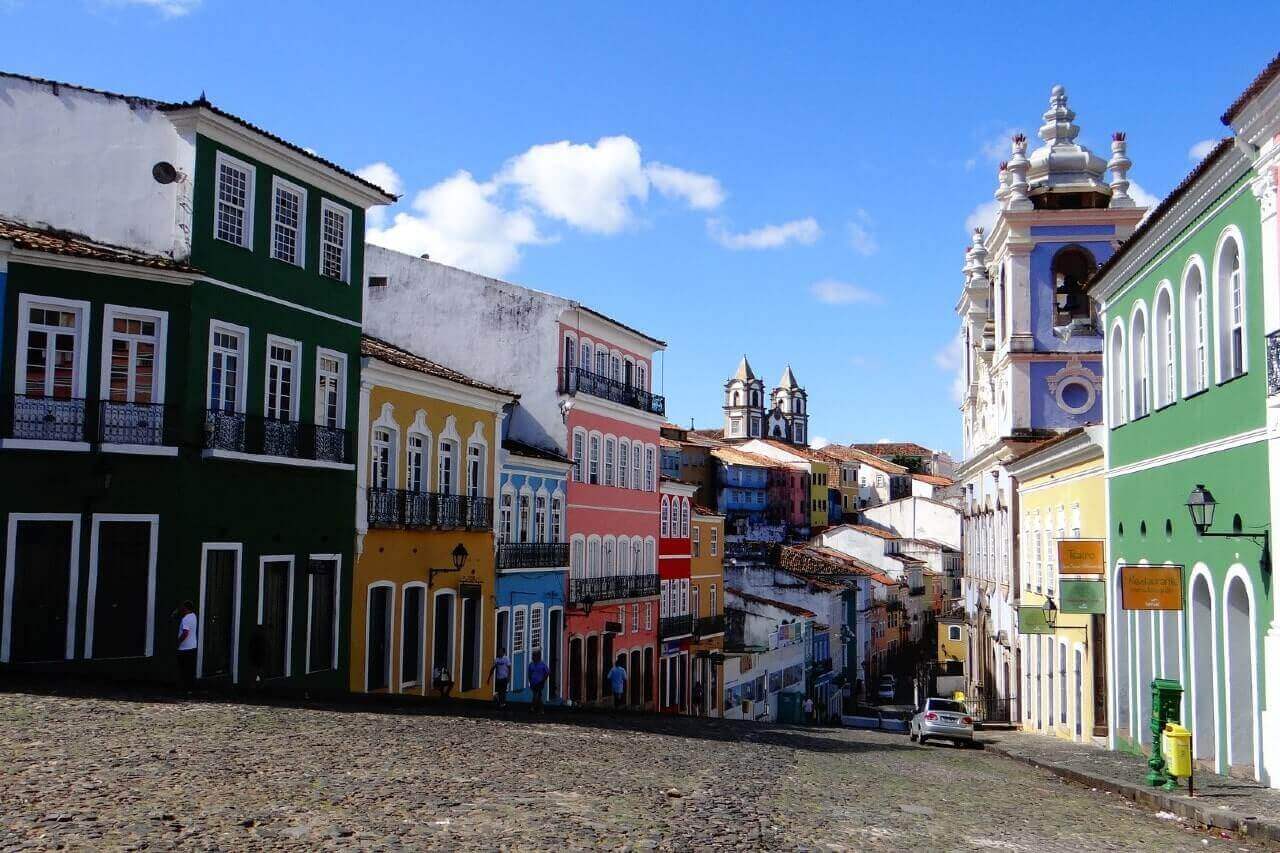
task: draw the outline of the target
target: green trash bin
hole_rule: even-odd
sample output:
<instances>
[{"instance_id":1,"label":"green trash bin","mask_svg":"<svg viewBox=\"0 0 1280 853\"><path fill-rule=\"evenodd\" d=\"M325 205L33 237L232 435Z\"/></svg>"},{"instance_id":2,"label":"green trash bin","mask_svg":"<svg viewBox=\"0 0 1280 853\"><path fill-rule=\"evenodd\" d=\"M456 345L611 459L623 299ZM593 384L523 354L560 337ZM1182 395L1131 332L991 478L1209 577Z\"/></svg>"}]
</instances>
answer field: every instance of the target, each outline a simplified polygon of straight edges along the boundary
<instances>
[{"instance_id":1,"label":"green trash bin","mask_svg":"<svg viewBox=\"0 0 1280 853\"><path fill-rule=\"evenodd\" d=\"M1176 782L1167 774L1162 748L1162 736L1167 723L1181 723L1180 711L1183 688L1177 680L1156 678L1151 681L1151 753L1148 763L1149 771L1146 777L1147 783L1153 787L1164 786L1167 790L1176 787Z\"/></svg>"}]
</instances>

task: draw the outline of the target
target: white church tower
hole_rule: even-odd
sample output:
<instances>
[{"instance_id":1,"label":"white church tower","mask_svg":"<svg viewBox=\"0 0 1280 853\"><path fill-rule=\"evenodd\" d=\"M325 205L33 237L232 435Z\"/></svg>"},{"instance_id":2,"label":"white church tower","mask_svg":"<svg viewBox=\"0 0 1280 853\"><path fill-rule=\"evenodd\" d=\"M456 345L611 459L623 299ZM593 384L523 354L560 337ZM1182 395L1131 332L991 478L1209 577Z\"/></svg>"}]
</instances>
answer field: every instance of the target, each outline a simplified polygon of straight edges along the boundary
<instances>
[{"instance_id":1,"label":"white church tower","mask_svg":"<svg viewBox=\"0 0 1280 853\"><path fill-rule=\"evenodd\" d=\"M724 435L725 439L748 439L761 437L764 419L764 386L762 381L756 376L744 355L734 375L725 383L724 410L725 414Z\"/></svg>"},{"instance_id":2,"label":"white church tower","mask_svg":"<svg viewBox=\"0 0 1280 853\"><path fill-rule=\"evenodd\" d=\"M798 445L807 445L808 427L807 393L798 383L789 364L772 395L773 410L770 414L770 437L779 437ZM775 436L775 425L780 426L782 431L781 436Z\"/></svg>"}]
</instances>

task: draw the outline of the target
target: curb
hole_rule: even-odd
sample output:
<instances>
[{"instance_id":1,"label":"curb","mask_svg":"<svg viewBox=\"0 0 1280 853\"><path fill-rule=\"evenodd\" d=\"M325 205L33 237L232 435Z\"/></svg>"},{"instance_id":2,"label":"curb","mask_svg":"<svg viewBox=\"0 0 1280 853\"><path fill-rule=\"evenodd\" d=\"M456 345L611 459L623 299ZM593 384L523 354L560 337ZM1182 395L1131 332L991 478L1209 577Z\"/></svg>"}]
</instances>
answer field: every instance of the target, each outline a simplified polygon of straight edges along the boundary
<instances>
[{"instance_id":1,"label":"curb","mask_svg":"<svg viewBox=\"0 0 1280 853\"><path fill-rule=\"evenodd\" d=\"M1259 818L1228 809L1214 808L1197 799L1153 789L1144 785L1134 784L1091 774L1031 757L989 741L983 744L986 751L1047 771L1068 781L1113 793L1150 809L1167 811L1206 826L1236 832L1243 836L1280 843L1280 820Z\"/></svg>"}]
</instances>

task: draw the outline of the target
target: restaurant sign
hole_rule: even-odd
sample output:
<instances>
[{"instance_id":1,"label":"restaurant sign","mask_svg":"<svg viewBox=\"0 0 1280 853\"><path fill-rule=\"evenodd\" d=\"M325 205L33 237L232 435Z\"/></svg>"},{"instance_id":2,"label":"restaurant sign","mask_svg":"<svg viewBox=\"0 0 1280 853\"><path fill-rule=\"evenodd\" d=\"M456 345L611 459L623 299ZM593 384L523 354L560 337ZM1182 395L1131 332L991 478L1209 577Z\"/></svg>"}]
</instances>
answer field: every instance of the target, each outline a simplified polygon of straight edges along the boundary
<instances>
[{"instance_id":1,"label":"restaurant sign","mask_svg":"<svg viewBox=\"0 0 1280 853\"><path fill-rule=\"evenodd\" d=\"M1060 612L1064 614L1102 614L1106 612L1105 601L1105 583L1100 580L1071 580L1063 579L1060 584Z\"/></svg>"},{"instance_id":2,"label":"restaurant sign","mask_svg":"<svg viewBox=\"0 0 1280 853\"><path fill-rule=\"evenodd\" d=\"M1057 550L1059 573L1063 575L1103 575L1105 570L1104 541L1100 539L1059 539L1057 543Z\"/></svg>"},{"instance_id":3,"label":"restaurant sign","mask_svg":"<svg viewBox=\"0 0 1280 853\"><path fill-rule=\"evenodd\" d=\"M1018 630L1020 634L1042 634L1046 635L1053 634L1053 630L1048 624L1043 606L1035 605L1023 605L1018 607Z\"/></svg>"},{"instance_id":4,"label":"restaurant sign","mask_svg":"<svg viewBox=\"0 0 1280 853\"><path fill-rule=\"evenodd\" d=\"M1182 584L1183 567L1179 565L1125 565L1120 568L1122 608L1126 610L1145 610L1178 611L1183 609Z\"/></svg>"}]
</instances>

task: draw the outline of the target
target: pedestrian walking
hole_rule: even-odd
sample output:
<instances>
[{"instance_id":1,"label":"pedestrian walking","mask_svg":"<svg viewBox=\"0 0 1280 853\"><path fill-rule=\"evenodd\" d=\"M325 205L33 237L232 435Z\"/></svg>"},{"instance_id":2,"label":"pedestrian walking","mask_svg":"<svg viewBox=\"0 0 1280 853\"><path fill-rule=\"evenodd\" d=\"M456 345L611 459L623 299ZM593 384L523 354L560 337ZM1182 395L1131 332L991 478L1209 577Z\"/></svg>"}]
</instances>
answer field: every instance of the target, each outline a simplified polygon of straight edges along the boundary
<instances>
[{"instance_id":1,"label":"pedestrian walking","mask_svg":"<svg viewBox=\"0 0 1280 853\"><path fill-rule=\"evenodd\" d=\"M527 675L532 695L530 707L530 712L544 713L543 695L550 672L548 665L542 661L542 654L540 650L533 650L532 655L532 660L527 668Z\"/></svg>"},{"instance_id":2,"label":"pedestrian walking","mask_svg":"<svg viewBox=\"0 0 1280 853\"><path fill-rule=\"evenodd\" d=\"M693 706L693 712L695 716L702 716L704 697L704 689L701 681L696 681L693 686L691 695Z\"/></svg>"},{"instance_id":3,"label":"pedestrian walking","mask_svg":"<svg viewBox=\"0 0 1280 853\"><path fill-rule=\"evenodd\" d=\"M505 708L507 704L506 697L509 685L512 663L506 652L506 648L500 648L496 657L490 669L487 680L492 680L495 688L495 703L498 708Z\"/></svg>"},{"instance_id":4,"label":"pedestrian walking","mask_svg":"<svg viewBox=\"0 0 1280 853\"><path fill-rule=\"evenodd\" d=\"M613 694L615 710L624 707L627 676L626 670L623 666L625 659L621 654L615 662L614 666L607 674Z\"/></svg>"},{"instance_id":5,"label":"pedestrian walking","mask_svg":"<svg viewBox=\"0 0 1280 853\"><path fill-rule=\"evenodd\" d=\"M809 725L813 725L816 721L814 712L815 710L815 706L812 697L806 697L803 704L803 708L806 720Z\"/></svg>"},{"instance_id":6,"label":"pedestrian walking","mask_svg":"<svg viewBox=\"0 0 1280 853\"><path fill-rule=\"evenodd\" d=\"M198 619L194 611L193 603L189 600L182 602L178 611L180 616L177 647L178 687L188 695L192 693L196 672L198 641Z\"/></svg>"}]
</instances>

